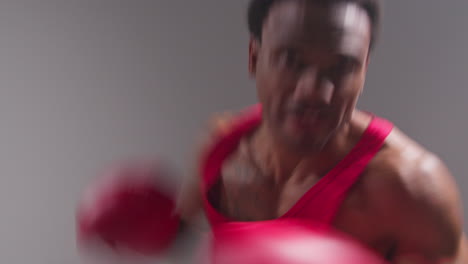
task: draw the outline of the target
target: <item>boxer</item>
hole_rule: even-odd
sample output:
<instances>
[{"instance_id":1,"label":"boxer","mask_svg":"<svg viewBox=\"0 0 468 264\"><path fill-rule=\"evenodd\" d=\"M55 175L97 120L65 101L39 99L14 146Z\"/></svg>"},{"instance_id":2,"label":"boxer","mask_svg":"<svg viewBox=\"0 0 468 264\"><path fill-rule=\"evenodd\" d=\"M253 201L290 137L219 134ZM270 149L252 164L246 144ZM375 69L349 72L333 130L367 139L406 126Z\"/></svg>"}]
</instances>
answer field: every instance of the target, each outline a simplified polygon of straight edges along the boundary
<instances>
[{"instance_id":1,"label":"boxer","mask_svg":"<svg viewBox=\"0 0 468 264\"><path fill-rule=\"evenodd\" d=\"M378 34L381 2L374 0L251 0L248 11L248 24L250 33L249 52L249 72L256 83L258 104L224 118L217 118L214 127L206 133L212 138L203 145L197 157L198 165L194 178L188 178L179 198L179 211L187 222L203 211L211 227L230 222L249 222L293 218L308 219L329 225L348 234L369 247L392 263L468 263L462 223L462 208L457 186L449 170L440 158L407 136L389 121L355 107L363 88L372 50Z\"/></svg>"}]
</instances>

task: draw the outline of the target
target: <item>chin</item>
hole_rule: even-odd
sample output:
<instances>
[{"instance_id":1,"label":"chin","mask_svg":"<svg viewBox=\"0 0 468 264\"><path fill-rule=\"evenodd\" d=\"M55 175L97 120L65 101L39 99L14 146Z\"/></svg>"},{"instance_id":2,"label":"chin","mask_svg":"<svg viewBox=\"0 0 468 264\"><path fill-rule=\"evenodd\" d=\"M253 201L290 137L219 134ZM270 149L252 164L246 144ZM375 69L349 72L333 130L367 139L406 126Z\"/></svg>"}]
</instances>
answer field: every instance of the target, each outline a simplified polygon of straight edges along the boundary
<instances>
[{"instance_id":1,"label":"chin","mask_svg":"<svg viewBox=\"0 0 468 264\"><path fill-rule=\"evenodd\" d=\"M319 152L324 148L328 141L327 139L328 137L322 138L324 137L314 137L312 134L310 137L306 138L302 138L286 137L284 140L289 149L296 152L305 154L308 153L314 153Z\"/></svg>"},{"instance_id":2,"label":"chin","mask_svg":"<svg viewBox=\"0 0 468 264\"><path fill-rule=\"evenodd\" d=\"M301 153L313 153L320 152L326 145L332 137L336 130L331 128L329 124L322 124L322 128L308 131L306 130L300 132L292 130L283 124L280 123L273 131L274 136L279 143L294 152Z\"/></svg>"}]
</instances>

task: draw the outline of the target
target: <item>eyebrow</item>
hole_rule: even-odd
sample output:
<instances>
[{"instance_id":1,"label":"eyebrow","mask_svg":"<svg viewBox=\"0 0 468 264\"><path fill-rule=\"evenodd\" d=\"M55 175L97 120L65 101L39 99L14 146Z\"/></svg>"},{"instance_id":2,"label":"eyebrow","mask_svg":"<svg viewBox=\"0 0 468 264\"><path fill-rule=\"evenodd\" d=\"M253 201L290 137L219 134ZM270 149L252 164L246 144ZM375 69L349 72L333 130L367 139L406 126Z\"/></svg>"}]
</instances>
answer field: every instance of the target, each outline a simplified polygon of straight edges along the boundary
<instances>
[{"instance_id":1,"label":"eyebrow","mask_svg":"<svg viewBox=\"0 0 468 264\"><path fill-rule=\"evenodd\" d=\"M364 47L354 48L345 48L341 45L339 43L335 45L327 45L327 43L316 42L311 44L303 41L295 41L287 40L283 41L279 40L279 41L275 43L272 50L274 51L291 49L296 50L302 53L306 53L304 52L311 49L316 49L322 53L331 54L347 58L350 58L357 61L357 62L362 63L361 58L365 52Z\"/></svg>"}]
</instances>

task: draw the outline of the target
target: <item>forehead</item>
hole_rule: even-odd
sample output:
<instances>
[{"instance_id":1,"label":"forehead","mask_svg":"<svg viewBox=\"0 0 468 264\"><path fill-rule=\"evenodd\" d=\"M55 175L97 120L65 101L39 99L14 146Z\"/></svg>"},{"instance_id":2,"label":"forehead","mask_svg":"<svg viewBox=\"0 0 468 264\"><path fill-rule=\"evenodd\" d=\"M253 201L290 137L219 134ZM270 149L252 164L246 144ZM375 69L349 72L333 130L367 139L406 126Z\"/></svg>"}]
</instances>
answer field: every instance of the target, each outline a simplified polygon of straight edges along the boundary
<instances>
[{"instance_id":1,"label":"forehead","mask_svg":"<svg viewBox=\"0 0 468 264\"><path fill-rule=\"evenodd\" d=\"M265 22L263 30L262 41L279 44L282 43L286 44L292 42L298 44L303 44L309 47L315 47L327 49L332 49L353 52L363 52L368 50L371 34L371 27L369 18L365 10L355 3L343 2L339 3L319 4L313 1L301 0L290 1L282 1L272 7L268 16Z\"/></svg>"}]
</instances>

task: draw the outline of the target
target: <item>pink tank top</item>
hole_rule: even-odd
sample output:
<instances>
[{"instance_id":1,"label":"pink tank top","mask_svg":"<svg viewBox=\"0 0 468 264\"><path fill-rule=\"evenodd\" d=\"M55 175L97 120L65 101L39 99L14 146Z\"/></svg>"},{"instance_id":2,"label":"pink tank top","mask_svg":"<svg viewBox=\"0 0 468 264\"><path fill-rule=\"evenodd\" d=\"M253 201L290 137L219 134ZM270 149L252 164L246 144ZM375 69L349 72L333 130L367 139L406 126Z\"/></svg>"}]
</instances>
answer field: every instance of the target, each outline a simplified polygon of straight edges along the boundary
<instances>
[{"instance_id":1,"label":"pink tank top","mask_svg":"<svg viewBox=\"0 0 468 264\"><path fill-rule=\"evenodd\" d=\"M292 208L278 219L292 218L309 220L327 225L331 225L337 213L349 190L358 179L368 164L377 153L383 145L386 138L393 128L392 123L379 117L373 116L372 120L359 141L344 159L339 162L335 167L324 176L295 203ZM262 115L262 105L258 104L248 109L235 120L232 129L217 140L208 152L203 161L201 168L202 181L201 186L203 197L204 209L209 222L213 227L223 223L235 221L220 213L211 203L209 199L209 191L218 181L223 163L236 149L242 137L256 128L261 123Z\"/></svg>"}]
</instances>

